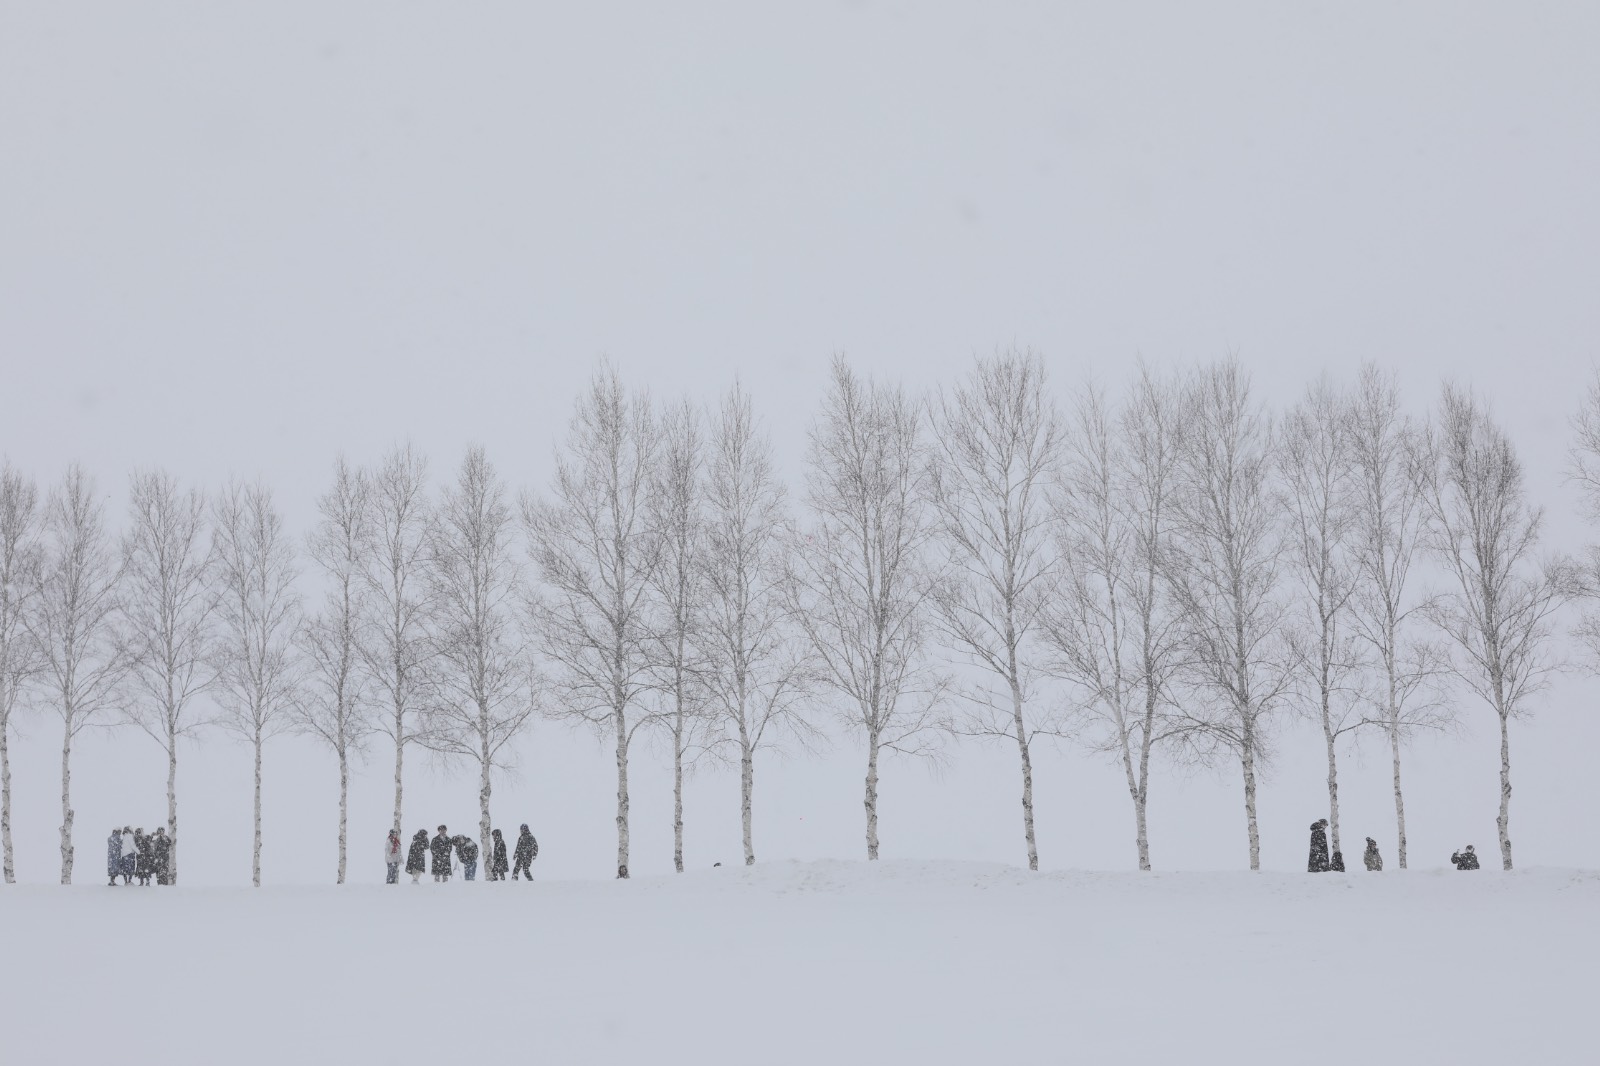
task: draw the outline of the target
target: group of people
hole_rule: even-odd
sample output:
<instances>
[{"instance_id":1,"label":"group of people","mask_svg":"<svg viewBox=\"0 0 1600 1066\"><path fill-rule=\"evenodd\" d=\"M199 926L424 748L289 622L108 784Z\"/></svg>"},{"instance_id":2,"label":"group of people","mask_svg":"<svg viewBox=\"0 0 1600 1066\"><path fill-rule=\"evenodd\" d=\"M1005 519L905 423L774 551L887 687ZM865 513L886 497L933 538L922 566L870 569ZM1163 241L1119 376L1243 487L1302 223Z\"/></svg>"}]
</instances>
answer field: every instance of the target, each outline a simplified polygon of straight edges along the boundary
<instances>
[{"instance_id":1,"label":"group of people","mask_svg":"<svg viewBox=\"0 0 1600 1066\"><path fill-rule=\"evenodd\" d=\"M140 885L148 886L152 881L161 885L172 885L172 851L175 840L160 826L152 834L146 835L142 828L123 827L113 829L108 839L108 867L109 885L115 886L120 875L125 886L136 879Z\"/></svg>"},{"instance_id":2,"label":"group of people","mask_svg":"<svg viewBox=\"0 0 1600 1066\"><path fill-rule=\"evenodd\" d=\"M416 831L404 856L404 869L415 885L428 870L431 859L431 875L435 882L448 881L452 875L455 859L459 858L466 881L475 881L480 852L479 844L466 835L451 836L445 825L440 825L436 835L430 839L426 829ZM531 863L538 855L538 845L527 824L523 824L509 861L501 830L493 829L486 871L486 880L505 881L508 873L514 881L522 875L532 882ZM403 855L399 833L391 829L385 847L386 883L397 884Z\"/></svg>"},{"instance_id":3,"label":"group of people","mask_svg":"<svg viewBox=\"0 0 1600 1066\"><path fill-rule=\"evenodd\" d=\"M1329 825L1329 820L1324 818L1311 823L1311 838L1308 872L1344 872L1345 868L1342 853L1336 849L1330 854L1326 831ZM1473 845L1468 845L1464 850L1452 854L1451 861L1458 870L1474 870L1481 869ZM1368 872L1380 872L1383 868L1383 861L1375 838L1367 837L1364 864Z\"/></svg>"}]
</instances>

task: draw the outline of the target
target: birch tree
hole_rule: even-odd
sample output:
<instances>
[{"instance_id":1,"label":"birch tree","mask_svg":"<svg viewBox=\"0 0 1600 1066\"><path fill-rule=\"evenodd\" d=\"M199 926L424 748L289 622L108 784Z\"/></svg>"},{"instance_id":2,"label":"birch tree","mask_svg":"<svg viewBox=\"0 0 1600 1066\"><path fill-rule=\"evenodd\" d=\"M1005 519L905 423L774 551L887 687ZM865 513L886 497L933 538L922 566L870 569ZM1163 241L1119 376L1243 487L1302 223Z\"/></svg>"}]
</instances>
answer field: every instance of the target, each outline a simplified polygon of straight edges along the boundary
<instances>
[{"instance_id":1,"label":"birch tree","mask_svg":"<svg viewBox=\"0 0 1600 1066\"><path fill-rule=\"evenodd\" d=\"M72 742L77 735L114 708L129 659L117 627L122 560L105 525L105 508L88 473L73 464L58 487L50 493L44 513L44 555L36 610L24 616L40 656L49 699L62 721L61 778L62 823L60 827L61 884L70 884L74 858L72 834L74 815L70 798Z\"/></svg>"},{"instance_id":2,"label":"birch tree","mask_svg":"<svg viewBox=\"0 0 1600 1066\"><path fill-rule=\"evenodd\" d=\"M125 572L124 612L130 655L132 690L127 712L129 719L161 747L167 759L167 830L172 843L168 861L172 884L179 876L177 780L179 742L196 739L203 723L192 711L193 700L211 684L215 677L209 659L212 616L216 601L210 574L211 552L207 538L206 499L198 489L183 490L166 472L151 470L134 473L130 486L130 523L122 541Z\"/></svg>"},{"instance_id":3,"label":"birch tree","mask_svg":"<svg viewBox=\"0 0 1600 1066\"><path fill-rule=\"evenodd\" d=\"M367 614L360 645L376 698L385 704L384 714L375 717L376 725L395 742L393 829L403 840L404 759L406 746L416 740L415 717L421 700L432 646L427 628L430 606L426 573L429 514L426 460L408 444L394 449L367 480L365 525L369 531L363 546L362 576L365 587L361 598Z\"/></svg>"},{"instance_id":4,"label":"birch tree","mask_svg":"<svg viewBox=\"0 0 1600 1066\"><path fill-rule=\"evenodd\" d=\"M1032 745L1040 726L1032 706L1041 672L1035 659L1041 616L1053 593L1057 573L1047 497L1049 480L1058 469L1064 428L1048 392L1044 361L1036 354L1011 351L977 362L967 380L949 394L942 393L929 405L933 445L928 481L939 550L949 563L931 598L934 622L946 645L980 680L961 689L969 711L952 722L954 732L1015 743L1019 754L1023 832L1029 869L1039 869L1034 823Z\"/></svg>"},{"instance_id":5,"label":"birch tree","mask_svg":"<svg viewBox=\"0 0 1600 1066\"><path fill-rule=\"evenodd\" d=\"M534 710L531 664L516 617L522 600L522 577L513 542L514 522L503 485L481 447L473 447L462 462L454 485L444 491L429 534L429 572L437 653L432 672L435 679L420 743L441 755L474 763L479 770L480 854L491 856L493 770L507 768L512 763L512 743L528 725Z\"/></svg>"},{"instance_id":6,"label":"birch tree","mask_svg":"<svg viewBox=\"0 0 1600 1066\"><path fill-rule=\"evenodd\" d=\"M336 460L332 487L317 500L320 522L307 538L307 552L327 584L320 610L306 619L298 634L297 650L304 666L303 683L297 690L294 708L298 728L327 745L337 757L340 783L339 798L337 884L346 883L348 804L351 757L361 754L374 727L373 710L360 643L367 589L362 566L371 553L371 518L370 485L363 473L351 469L342 457Z\"/></svg>"},{"instance_id":7,"label":"birch tree","mask_svg":"<svg viewBox=\"0 0 1600 1066\"><path fill-rule=\"evenodd\" d=\"M702 563L705 592L704 647L706 683L710 691L711 710L724 742L736 751L739 764L742 841L746 866L755 863L753 804L756 754L789 740L808 747L818 735L804 714L804 702L813 691L814 669L809 649L792 619L785 598L786 492L774 469L769 439L757 423L749 395L736 384L720 405L712 435L706 492L708 530Z\"/></svg>"},{"instance_id":8,"label":"birch tree","mask_svg":"<svg viewBox=\"0 0 1600 1066\"><path fill-rule=\"evenodd\" d=\"M40 573L40 517L36 485L6 461L0 461L0 842L3 846L4 883L15 883L11 814L10 738L23 687L29 683L41 665L37 649L26 623L34 608Z\"/></svg>"},{"instance_id":9,"label":"birch tree","mask_svg":"<svg viewBox=\"0 0 1600 1066\"><path fill-rule=\"evenodd\" d=\"M932 528L927 501L927 468L918 407L900 388L860 380L841 357L835 359L822 411L810 430L807 482L811 527L792 548L786 582L793 616L799 621L817 657L821 679L843 699L842 720L863 732L868 752L864 799L867 859L879 858L878 808L879 762L884 753L935 754L935 713L944 685L925 659L927 600L931 582L926 552Z\"/></svg>"},{"instance_id":10,"label":"birch tree","mask_svg":"<svg viewBox=\"0 0 1600 1066\"><path fill-rule=\"evenodd\" d=\"M215 547L219 638L214 650L220 725L252 745L254 774L253 809L252 884L260 888L262 844L262 755L265 742L290 727L295 696L294 645L301 622L301 602L296 589L298 570L294 546L285 533L270 490L260 482L247 485L232 482L214 500L212 510L213 543Z\"/></svg>"},{"instance_id":11,"label":"birch tree","mask_svg":"<svg viewBox=\"0 0 1600 1066\"><path fill-rule=\"evenodd\" d=\"M1171 713L1172 689L1182 652L1173 596L1167 586L1179 417L1177 389L1142 370L1119 417L1114 417L1098 388L1082 392L1069 429L1056 524L1063 569L1053 606L1046 612L1043 634L1051 651L1050 671L1073 684L1083 696L1078 714L1088 727L1081 732L1093 750L1113 757L1122 769L1134 812L1136 849L1140 870L1151 870L1147 823L1151 759L1155 749L1184 735Z\"/></svg>"},{"instance_id":12,"label":"birch tree","mask_svg":"<svg viewBox=\"0 0 1600 1066\"><path fill-rule=\"evenodd\" d=\"M599 372L578 402L565 446L558 454L549 498L524 497L522 511L530 555L544 583L543 593L532 602L533 618L544 652L555 665L559 715L589 724L614 741L617 778L617 877L627 878L630 842L628 768L629 751L637 730L648 720L644 700L650 686L650 592L661 554L659 539L651 524L650 497L659 441L656 422L648 395L627 393L613 370Z\"/></svg>"},{"instance_id":13,"label":"birch tree","mask_svg":"<svg viewBox=\"0 0 1600 1066\"><path fill-rule=\"evenodd\" d=\"M1178 715L1193 737L1210 743L1210 754L1226 753L1237 759L1242 776L1251 870L1258 870L1257 772L1270 759L1270 727L1289 687L1292 661L1284 632L1286 613L1279 586L1282 561L1280 502L1272 482L1272 428L1264 409L1252 398L1248 374L1232 359L1200 369L1188 383L1183 410L1168 569L1169 586L1179 609L1185 661L1193 698L1180 704Z\"/></svg>"},{"instance_id":14,"label":"birch tree","mask_svg":"<svg viewBox=\"0 0 1600 1066\"><path fill-rule=\"evenodd\" d=\"M695 408L686 402L664 414L659 424L660 447L650 500L650 524L659 538L660 560L654 572L651 598L655 614L647 647L654 687L662 703L658 717L672 745L673 785L674 867L683 873L683 786L686 757L705 718L705 672L700 646L706 578L705 562L704 465L705 437Z\"/></svg>"},{"instance_id":15,"label":"birch tree","mask_svg":"<svg viewBox=\"0 0 1600 1066\"><path fill-rule=\"evenodd\" d=\"M1326 760L1331 851L1341 852L1337 745L1363 725L1358 691L1359 653L1349 622L1350 604L1356 586L1352 550L1356 488L1346 401L1325 377L1312 385L1283 421L1276 448L1287 508L1287 566L1299 587L1291 623L1298 684L1309 715L1321 726Z\"/></svg>"},{"instance_id":16,"label":"birch tree","mask_svg":"<svg viewBox=\"0 0 1600 1066\"><path fill-rule=\"evenodd\" d=\"M1412 571L1422 545L1424 514L1417 471L1422 441L1418 427L1402 411L1394 379L1370 364L1364 366L1349 411L1349 439L1355 479L1353 542L1358 581L1351 602L1352 629L1375 663L1376 687L1367 695L1375 713L1372 720L1389 742L1399 869L1407 868L1408 846L1402 776L1402 747L1420 731L1447 729L1451 718L1434 693L1441 662L1437 649L1417 631L1427 600L1415 590Z\"/></svg>"},{"instance_id":17,"label":"birch tree","mask_svg":"<svg viewBox=\"0 0 1600 1066\"><path fill-rule=\"evenodd\" d=\"M1429 604L1428 614L1455 649L1451 670L1493 709L1500 725L1500 801L1496 824L1504 870L1514 868L1508 809L1512 793L1509 720L1530 713L1529 702L1557 666L1550 644L1555 613L1571 594L1573 573L1563 561L1535 559L1543 511L1527 502L1522 468L1512 443L1477 396L1449 385L1443 389L1437 421L1427 436L1427 456L1421 471L1428 546L1448 577L1448 588Z\"/></svg>"}]
</instances>

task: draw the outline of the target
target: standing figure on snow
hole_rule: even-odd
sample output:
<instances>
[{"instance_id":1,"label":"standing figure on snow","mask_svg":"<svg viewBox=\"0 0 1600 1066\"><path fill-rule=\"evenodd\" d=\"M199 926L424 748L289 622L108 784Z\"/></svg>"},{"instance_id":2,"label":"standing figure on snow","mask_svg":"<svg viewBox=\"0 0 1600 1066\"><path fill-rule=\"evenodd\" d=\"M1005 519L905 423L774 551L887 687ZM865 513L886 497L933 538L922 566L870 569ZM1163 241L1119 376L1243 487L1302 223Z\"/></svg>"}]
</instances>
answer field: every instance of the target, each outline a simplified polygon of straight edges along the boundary
<instances>
[{"instance_id":1,"label":"standing figure on snow","mask_svg":"<svg viewBox=\"0 0 1600 1066\"><path fill-rule=\"evenodd\" d=\"M140 828L135 830L136 854L136 876L141 886L148 886L151 880L154 865L153 846L153 839Z\"/></svg>"},{"instance_id":2,"label":"standing figure on snow","mask_svg":"<svg viewBox=\"0 0 1600 1066\"><path fill-rule=\"evenodd\" d=\"M1325 830L1329 823L1327 819L1320 819L1311 825L1311 836L1308 872L1328 872L1330 868L1329 850Z\"/></svg>"},{"instance_id":3,"label":"standing figure on snow","mask_svg":"<svg viewBox=\"0 0 1600 1066\"><path fill-rule=\"evenodd\" d=\"M114 827L108 839L107 846L109 885L115 886L117 877L120 871L122 849L121 844L121 830Z\"/></svg>"},{"instance_id":4,"label":"standing figure on snow","mask_svg":"<svg viewBox=\"0 0 1600 1066\"><path fill-rule=\"evenodd\" d=\"M428 851L428 836L425 829L419 829L414 835L411 842L406 863L405 872L411 876L413 885L419 883L420 877L426 870L426 859Z\"/></svg>"},{"instance_id":5,"label":"standing figure on snow","mask_svg":"<svg viewBox=\"0 0 1600 1066\"><path fill-rule=\"evenodd\" d=\"M1330 866L1330 870L1334 872L1345 872L1346 868L1342 856L1342 851L1335 850L1332 855Z\"/></svg>"},{"instance_id":6,"label":"standing figure on snow","mask_svg":"<svg viewBox=\"0 0 1600 1066\"><path fill-rule=\"evenodd\" d=\"M460 835L454 838L455 847L464 869L464 881L474 881L479 853L479 846L466 835Z\"/></svg>"},{"instance_id":7,"label":"standing figure on snow","mask_svg":"<svg viewBox=\"0 0 1600 1066\"><path fill-rule=\"evenodd\" d=\"M1381 856L1379 852L1377 843L1374 838L1367 837L1364 858L1365 868L1370 872L1381 872L1383 867Z\"/></svg>"},{"instance_id":8,"label":"standing figure on snow","mask_svg":"<svg viewBox=\"0 0 1600 1066\"><path fill-rule=\"evenodd\" d=\"M137 855L137 840L131 827L125 826L122 831L121 846L120 872L123 877L125 886L131 882L136 871Z\"/></svg>"},{"instance_id":9,"label":"standing figure on snow","mask_svg":"<svg viewBox=\"0 0 1600 1066\"><path fill-rule=\"evenodd\" d=\"M388 834L384 854L384 860L386 867L386 884L397 884L398 876L401 859L401 843L398 831L392 829Z\"/></svg>"},{"instance_id":10,"label":"standing figure on snow","mask_svg":"<svg viewBox=\"0 0 1600 1066\"><path fill-rule=\"evenodd\" d=\"M510 879L517 880L519 873L526 874L527 880L532 881L530 866L532 861L538 856L538 846L536 840L531 833L527 824L523 824L514 851L514 863Z\"/></svg>"},{"instance_id":11,"label":"standing figure on snow","mask_svg":"<svg viewBox=\"0 0 1600 1066\"><path fill-rule=\"evenodd\" d=\"M487 879L491 881L504 881L509 868L506 847L501 830L495 828L492 832L491 854L487 866Z\"/></svg>"},{"instance_id":12,"label":"standing figure on snow","mask_svg":"<svg viewBox=\"0 0 1600 1066\"><path fill-rule=\"evenodd\" d=\"M1468 845L1463 851L1452 854L1451 860L1458 870L1464 871L1480 869L1480 865L1473 845Z\"/></svg>"},{"instance_id":13,"label":"standing figure on snow","mask_svg":"<svg viewBox=\"0 0 1600 1066\"><path fill-rule=\"evenodd\" d=\"M152 839L152 870L158 885L171 885L173 881L171 870L171 853L174 840L166 835L165 827L158 827Z\"/></svg>"},{"instance_id":14,"label":"standing figure on snow","mask_svg":"<svg viewBox=\"0 0 1600 1066\"><path fill-rule=\"evenodd\" d=\"M437 835L430 842L431 858L431 870L434 882L443 882L448 880L452 871L452 861L453 839L448 835L446 826L440 824Z\"/></svg>"}]
</instances>

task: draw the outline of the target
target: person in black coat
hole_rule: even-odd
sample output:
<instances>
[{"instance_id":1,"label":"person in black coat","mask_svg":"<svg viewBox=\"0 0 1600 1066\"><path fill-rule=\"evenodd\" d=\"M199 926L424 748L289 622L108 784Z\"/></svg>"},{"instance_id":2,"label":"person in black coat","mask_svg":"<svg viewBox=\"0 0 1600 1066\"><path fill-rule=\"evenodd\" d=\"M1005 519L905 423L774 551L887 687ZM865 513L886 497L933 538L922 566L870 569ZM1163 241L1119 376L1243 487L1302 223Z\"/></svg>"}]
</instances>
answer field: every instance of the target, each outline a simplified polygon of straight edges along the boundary
<instances>
[{"instance_id":1,"label":"person in black coat","mask_svg":"<svg viewBox=\"0 0 1600 1066\"><path fill-rule=\"evenodd\" d=\"M1346 869L1342 855L1342 851L1336 850L1332 853L1330 865L1331 872L1345 872Z\"/></svg>"},{"instance_id":2,"label":"person in black coat","mask_svg":"<svg viewBox=\"0 0 1600 1066\"><path fill-rule=\"evenodd\" d=\"M538 853L538 845L527 825L523 823L514 851L511 879L518 879L518 873L526 874L527 880L532 881L530 866Z\"/></svg>"},{"instance_id":3,"label":"person in black coat","mask_svg":"<svg viewBox=\"0 0 1600 1066\"><path fill-rule=\"evenodd\" d=\"M144 834L142 828L135 831L136 849L136 865L135 870L136 878L142 886L149 886L154 869L153 839L151 835Z\"/></svg>"},{"instance_id":4,"label":"person in black coat","mask_svg":"<svg viewBox=\"0 0 1600 1066\"><path fill-rule=\"evenodd\" d=\"M479 845L466 835L460 835L453 838L457 854L461 860L464 872L464 879L468 881L474 881L479 855Z\"/></svg>"},{"instance_id":5,"label":"person in black coat","mask_svg":"<svg viewBox=\"0 0 1600 1066\"><path fill-rule=\"evenodd\" d=\"M168 836L164 827L158 827L151 839L152 855L152 872L158 885L169 885L173 884L171 856L174 838Z\"/></svg>"},{"instance_id":6,"label":"person in black coat","mask_svg":"<svg viewBox=\"0 0 1600 1066\"><path fill-rule=\"evenodd\" d=\"M1475 853L1474 846L1468 845L1462 852L1453 853L1451 860L1458 870L1464 871L1480 869L1479 861Z\"/></svg>"},{"instance_id":7,"label":"person in black coat","mask_svg":"<svg viewBox=\"0 0 1600 1066\"><path fill-rule=\"evenodd\" d=\"M430 842L431 858L431 872L435 882L448 881L452 871L452 853L454 849L454 839L448 835L446 826L440 824L437 835Z\"/></svg>"},{"instance_id":8,"label":"person in black coat","mask_svg":"<svg viewBox=\"0 0 1600 1066\"><path fill-rule=\"evenodd\" d=\"M504 881L509 868L506 846L500 829L493 829L492 835L491 853L487 870L487 879L491 881Z\"/></svg>"},{"instance_id":9,"label":"person in black coat","mask_svg":"<svg viewBox=\"0 0 1600 1066\"><path fill-rule=\"evenodd\" d=\"M1329 850L1325 830L1329 823L1326 819L1320 819L1311 825L1311 835L1310 852L1308 864L1308 872L1328 872L1330 868Z\"/></svg>"},{"instance_id":10,"label":"person in black coat","mask_svg":"<svg viewBox=\"0 0 1600 1066\"><path fill-rule=\"evenodd\" d=\"M419 829L413 837L409 848L405 871L412 876L413 884L418 883L421 875L426 872L426 859L428 851L428 836L425 829Z\"/></svg>"},{"instance_id":11,"label":"person in black coat","mask_svg":"<svg viewBox=\"0 0 1600 1066\"><path fill-rule=\"evenodd\" d=\"M1378 845L1374 838L1368 837L1365 841L1367 846L1364 856L1365 868L1370 872L1381 872L1383 867L1382 859L1378 849Z\"/></svg>"}]
</instances>

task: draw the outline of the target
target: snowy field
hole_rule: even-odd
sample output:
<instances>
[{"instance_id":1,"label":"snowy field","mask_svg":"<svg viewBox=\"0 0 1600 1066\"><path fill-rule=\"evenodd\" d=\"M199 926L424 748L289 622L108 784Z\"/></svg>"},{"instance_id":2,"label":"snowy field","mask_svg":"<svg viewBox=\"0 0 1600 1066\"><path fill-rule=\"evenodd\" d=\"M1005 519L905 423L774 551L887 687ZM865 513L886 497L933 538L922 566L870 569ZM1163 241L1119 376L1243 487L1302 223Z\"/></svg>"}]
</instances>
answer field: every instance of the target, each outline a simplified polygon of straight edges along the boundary
<instances>
[{"instance_id":1,"label":"snowy field","mask_svg":"<svg viewBox=\"0 0 1600 1066\"><path fill-rule=\"evenodd\" d=\"M728 868L636 881L248 889L11 888L0 894L0 1061L18 1066L104 1062L206 1064L436 1062L621 1063L1591 1063L1600 930L1600 873L1558 870L1301 875L1274 873L1072 873L1033 875L1008 867L944 862L814 863Z\"/></svg>"}]
</instances>

